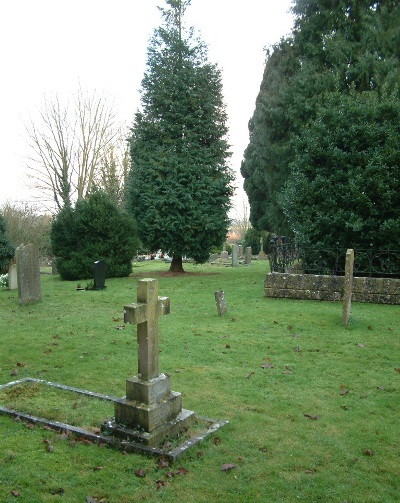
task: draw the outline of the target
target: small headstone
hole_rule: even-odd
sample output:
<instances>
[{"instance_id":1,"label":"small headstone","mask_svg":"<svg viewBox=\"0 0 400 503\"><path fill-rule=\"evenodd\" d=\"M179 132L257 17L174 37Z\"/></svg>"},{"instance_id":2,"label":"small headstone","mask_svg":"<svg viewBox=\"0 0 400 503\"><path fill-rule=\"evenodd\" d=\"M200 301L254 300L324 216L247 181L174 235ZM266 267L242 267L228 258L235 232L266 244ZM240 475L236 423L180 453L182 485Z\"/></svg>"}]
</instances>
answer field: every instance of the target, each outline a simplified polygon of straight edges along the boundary
<instances>
[{"instance_id":1,"label":"small headstone","mask_svg":"<svg viewBox=\"0 0 400 503\"><path fill-rule=\"evenodd\" d=\"M217 307L217 311L219 316L226 314L227 310L226 299L225 301L224 291L220 290L215 292L214 293L215 299Z\"/></svg>"},{"instance_id":2,"label":"small headstone","mask_svg":"<svg viewBox=\"0 0 400 503\"><path fill-rule=\"evenodd\" d=\"M252 249L251 247L247 247L246 249L245 256L245 264L247 265L251 265L252 255Z\"/></svg>"},{"instance_id":3,"label":"small headstone","mask_svg":"<svg viewBox=\"0 0 400 503\"><path fill-rule=\"evenodd\" d=\"M52 275L57 275L58 273L57 265L57 261L56 257L53 257L51 261L51 265L52 271L51 270Z\"/></svg>"},{"instance_id":4,"label":"small headstone","mask_svg":"<svg viewBox=\"0 0 400 503\"><path fill-rule=\"evenodd\" d=\"M9 269L8 276L8 282L9 288L10 290L14 290L18 289L17 270L17 266L16 264L12 264Z\"/></svg>"},{"instance_id":5,"label":"small headstone","mask_svg":"<svg viewBox=\"0 0 400 503\"><path fill-rule=\"evenodd\" d=\"M99 261L94 262L94 284L93 289L96 290L100 290L105 288L105 283L106 265L104 261L99 260Z\"/></svg>"},{"instance_id":6,"label":"small headstone","mask_svg":"<svg viewBox=\"0 0 400 503\"><path fill-rule=\"evenodd\" d=\"M235 267L239 265L239 248L237 244L233 244L232 247L232 267Z\"/></svg>"},{"instance_id":7,"label":"small headstone","mask_svg":"<svg viewBox=\"0 0 400 503\"><path fill-rule=\"evenodd\" d=\"M354 249L348 249L346 253L345 271L344 284L343 304L342 315L342 324L347 325L349 321L351 312L351 304L353 285L353 279L354 257Z\"/></svg>"},{"instance_id":8,"label":"small headstone","mask_svg":"<svg viewBox=\"0 0 400 503\"><path fill-rule=\"evenodd\" d=\"M17 276L19 300L19 304L22 305L33 303L41 300L40 270L39 261L39 251L37 245L31 244L21 245L16 249Z\"/></svg>"},{"instance_id":9,"label":"small headstone","mask_svg":"<svg viewBox=\"0 0 400 503\"><path fill-rule=\"evenodd\" d=\"M260 251L257 257L257 260L266 260L267 258L267 256L264 251L263 246L263 239L264 238L260 237Z\"/></svg>"},{"instance_id":10,"label":"small headstone","mask_svg":"<svg viewBox=\"0 0 400 503\"><path fill-rule=\"evenodd\" d=\"M221 253L220 259L221 258L223 260L227 260L229 257L228 251L224 250Z\"/></svg>"}]
</instances>

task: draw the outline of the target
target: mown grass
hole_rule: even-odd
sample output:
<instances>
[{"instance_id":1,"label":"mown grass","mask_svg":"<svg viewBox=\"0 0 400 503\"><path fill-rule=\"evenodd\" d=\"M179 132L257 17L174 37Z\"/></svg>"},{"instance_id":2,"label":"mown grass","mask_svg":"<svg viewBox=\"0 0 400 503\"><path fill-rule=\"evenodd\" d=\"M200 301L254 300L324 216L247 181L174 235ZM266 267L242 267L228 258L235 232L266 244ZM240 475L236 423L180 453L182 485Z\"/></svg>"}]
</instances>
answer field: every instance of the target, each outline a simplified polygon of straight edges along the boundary
<instances>
[{"instance_id":1,"label":"mown grass","mask_svg":"<svg viewBox=\"0 0 400 503\"><path fill-rule=\"evenodd\" d=\"M160 370L171 375L172 388L183 393L183 406L205 416L231 421L217 433L218 441L211 438L187 454L172 468L158 468L156 460L70 440L37 426L32 429L7 417L0 417L0 501L45 502L49 501L80 502L88 496L111 503L129 503L138 501L229 502L387 502L400 501L400 435L398 430L400 374L400 306L353 304L351 322L348 327L341 327L341 307L339 303L269 299L263 298L263 282L266 271L266 262L256 262L250 267L226 268L186 265L187 275L166 277L167 264L153 262L137 264L132 278L107 280L105 291L76 291L76 283L60 281L57 276L41 275L43 302L20 308L16 292L0 291L1 352L0 361L0 384L24 377L33 377L115 396L125 395L125 379L137 372L136 328L117 329L122 322L123 305L136 301L136 280L141 277L156 277L159 281L159 293L171 298L171 314L159 320ZM218 318L213 291L224 289L229 314ZM53 398L44 399L38 404L44 411L54 409ZM220 469L226 462L237 466L227 473ZM180 465L189 471L186 475L175 473ZM136 477L134 471L143 469L144 477ZM54 449L50 452L45 448L50 441ZM76 422L80 422L78 402ZM38 403L30 396L32 407Z\"/></svg>"}]
</instances>

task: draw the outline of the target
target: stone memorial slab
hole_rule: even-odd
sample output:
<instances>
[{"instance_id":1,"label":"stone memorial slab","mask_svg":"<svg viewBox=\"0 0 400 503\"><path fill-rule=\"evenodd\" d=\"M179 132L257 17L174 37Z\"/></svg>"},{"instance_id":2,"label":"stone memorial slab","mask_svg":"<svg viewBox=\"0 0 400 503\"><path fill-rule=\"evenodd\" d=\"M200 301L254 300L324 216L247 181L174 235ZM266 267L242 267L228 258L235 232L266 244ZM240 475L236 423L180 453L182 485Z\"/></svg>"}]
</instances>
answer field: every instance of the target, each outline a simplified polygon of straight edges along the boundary
<instances>
[{"instance_id":1,"label":"stone memorial slab","mask_svg":"<svg viewBox=\"0 0 400 503\"><path fill-rule=\"evenodd\" d=\"M219 316L223 316L227 311L227 306L224 294L224 291L220 290L215 292L214 293L217 309L217 311Z\"/></svg>"},{"instance_id":2,"label":"stone memorial slab","mask_svg":"<svg viewBox=\"0 0 400 503\"><path fill-rule=\"evenodd\" d=\"M353 286L353 280L354 258L354 249L348 249L346 253L345 272L343 287L344 287L343 299L342 320L342 325L348 325L351 313L351 305Z\"/></svg>"},{"instance_id":3,"label":"stone memorial slab","mask_svg":"<svg viewBox=\"0 0 400 503\"><path fill-rule=\"evenodd\" d=\"M252 248L250 247L246 247L245 258L245 264L247 265L251 265L252 257Z\"/></svg>"},{"instance_id":4,"label":"stone memorial slab","mask_svg":"<svg viewBox=\"0 0 400 503\"><path fill-rule=\"evenodd\" d=\"M8 286L10 290L17 290L18 288L17 270L17 266L16 264L12 264L9 268L8 275Z\"/></svg>"},{"instance_id":5,"label":"stone memorial slab","mask_svg":"<svg viewBox=\"0 0 400 503\"><path fill-rule=\"evenodd\" d=\"M239 248L237 244L233 244L232 247L232 267L235 267L239 265Z\"/></svg>"},{"instance_id":6,"label":"stone memorial slab","mask_svg":"<svg viewBox=\"0 0 400 503\"><path fill-rule=\"evenodd\" d=\"M31 243L24 245L20 245L16 250L17 278L18 286L19 304L22 305L34 303L42 300L40 278L39 253L38 247Z\"/></svg>"},{"instance_id":7,"label":"stone memorial slab","mask_svg":"<svg viewBox=\"0 0 400 503\"><path fill-rule=\"evenodd\" d=\"M105 288L105 287L106 265L104 261L99 260L99 261L94 262L94 269L93 273L94 277L94 284L93 289L96 290L101 290Z\"/></svg>"}]
</instances>

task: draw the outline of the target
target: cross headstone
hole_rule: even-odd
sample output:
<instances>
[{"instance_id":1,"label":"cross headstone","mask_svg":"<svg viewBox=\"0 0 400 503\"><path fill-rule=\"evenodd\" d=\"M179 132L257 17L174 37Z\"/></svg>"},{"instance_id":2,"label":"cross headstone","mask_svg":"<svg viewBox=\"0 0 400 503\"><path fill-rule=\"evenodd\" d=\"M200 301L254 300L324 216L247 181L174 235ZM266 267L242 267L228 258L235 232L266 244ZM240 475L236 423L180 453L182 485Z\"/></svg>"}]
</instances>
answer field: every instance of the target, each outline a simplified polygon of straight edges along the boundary
<instances>
[{"instance_id":1,"label":"cross headstone","mask_svg":"<svg viewBox=\"0 0 400 503\"><path fill-rule=\"evenodd\" d=\"M31 243L24 245L20 245L16 250L17 273L19 304L21 305L30 304L41 300L40 270L39 261L39 251L37 246Z\"/></svg>"},{"instance_id":2,"label":"cross headstone","mask_svg":"<svg viewBox=\"0 0 400 503\"><path fill-rule=\"evenodd\" d=\"M137 281L137 302L124 306L124 323L137 325L138 353L138 375L126 380L126 397L116 400L114 406L115 418L113 426L107 425L107 429L111 429L117 435L127 435L144 444L153 446L168 437L172 438L193 422L195 416L194 412L182 409L182 400L181 393L170 390L170 379L168 375L159 373L158 366L158 316L170 313L170 306L169 297L158 297L158 282L154 279L147 278Z\"/></svg>"},{"instance_id":3,"label":"cross headstone","mask_svg":"<svg viewBox=\"0 0 400 503\"><path fill-rule=\"evenodd\" d=\"M260 237L260 249L259 253L257 257L258 260L266 260L267 258L267 257L264 251L263 246L263 237Z\"/></svg>"},{"instance_id":4,"label":"cross headstone","mask_svg":"<svg viewBox=\"0 0 400 503\"><path fill-rule=\"evenodd\" d=\"M105 284L106 266L105 262L101 260L94 262L94 268L93 272L94 276L94 284L93 289L96 290L100 290L105 288Z\"/></svg>"},{"instance_id":5,"label":"cross headstone","mask_svg":"<svg viewBox=\"0 0 400 503\"><path fill-rule=\"evenodd\" d=\"M158 376L158 319L159 315L165 315L170 313L170 302L168 297L159 297L157 280L148 278L138 281L137 287L137 302L129 305L124 306L124 323L137 324L138 352L138 373L142 380L149 380Z\"/></svg>"}]
</instances>

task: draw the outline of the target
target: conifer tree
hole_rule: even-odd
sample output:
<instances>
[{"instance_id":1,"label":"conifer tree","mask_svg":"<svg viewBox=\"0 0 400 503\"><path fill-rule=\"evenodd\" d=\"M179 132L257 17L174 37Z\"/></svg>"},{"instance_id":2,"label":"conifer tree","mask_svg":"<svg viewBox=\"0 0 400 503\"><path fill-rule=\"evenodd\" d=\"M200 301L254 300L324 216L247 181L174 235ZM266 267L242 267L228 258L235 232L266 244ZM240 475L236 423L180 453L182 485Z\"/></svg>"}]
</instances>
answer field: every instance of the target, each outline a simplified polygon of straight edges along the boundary
<instances>
[{"instance_id":1,"label":"conifer tree","mask_svg":"<svg viewBox=\"0 0 400 503\"><path fill-rule=\"evenodd\" d=\"M5 221L2 215L0 213L0 274L7 271L7 266L12 258L14 254L14 248L11 243L7 231L7 226Z\"/></svg>"},{"instance_id":2,"label":"conifer tree","mask_svg":"<svg viewBox=\"0 0 400 503\"><path fill-rule=\"evenodd\" d=\"M130 139L131 170L128 177L126 197L128 210L135 216L142 244L153 251L160 249L173 256L171 271L183 271L182 256L188 256L200 263L208 259L211 248L224 242L229 224L227 214L232 193L232 175L227 163L229 148L227 141L226 113L222 93L221 73L217 66L207 61L207 49L203 42L194 36L194 30L185 28L183 16L191 0L166 0L167 8L161 9L163 23L154 33L148 47L147 70L142 81L141 94L142 109L136 113Z\"/></svg>"}]
</instances>

